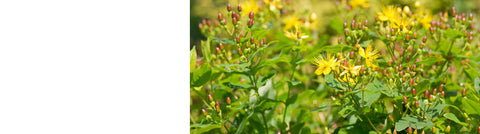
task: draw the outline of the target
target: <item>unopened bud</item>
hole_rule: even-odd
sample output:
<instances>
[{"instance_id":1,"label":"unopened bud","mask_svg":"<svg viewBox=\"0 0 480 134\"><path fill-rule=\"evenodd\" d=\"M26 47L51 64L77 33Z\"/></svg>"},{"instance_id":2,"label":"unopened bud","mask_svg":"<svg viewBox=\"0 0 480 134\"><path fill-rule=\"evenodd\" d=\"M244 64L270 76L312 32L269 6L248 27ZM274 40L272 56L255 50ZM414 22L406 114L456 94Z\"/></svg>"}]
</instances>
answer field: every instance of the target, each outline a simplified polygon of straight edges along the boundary
<instances>
[{"instance_id":1,"label":"unopened bud","mask_svg":"<svg viewBox=\"0 0 480 134\"><path fill-rule=\"evenodd\" d=\"M213 98L211 94L209 94L208 97L209 100L212 101L213 101Z\"/></svg>"},{"instance_id":2,"label":"unopened bud","mask_svg":"<svg viewBox=\"0 0 480 134\"><path fill-rule=\"evenodd\" d=\"M217 53L221 53L221 50L217 47L216 46L216 51Z\"/></svg>"},{"instance_id":3,"label":"unopened bud","mask_svg":"<svg viewBox=\"0 0 480 134\"><path fill-rule=\"evenodd\" d=\"M427 40L427 37L425 35L423 38L423 42L424 44Z\"/></svg>"},{"instance_id":4,"label":"unopened bud","mask_svg":"<svg viewBox=\"0 0 480 134\"><path fill-rule=\"evenodd\" d=\"M215 105L217 110L220 111L221 109L220 110L220 106L219 102L215 102L217 103Z\"/></svg>"},{"instance_id":5,"label":"unopened bud","mask_svg":"<svg viewBox=\"0 0 480 134\"><path fill-rule=\"evenodd\" d=\"M466 94L466 90L467 89L463 88L462 93L462 94L465 98Z\"/></svg>"},{"instance_id":6,"label":"unopened bud","mask_svg":"<svg viewBox=\"0 0 480 134\"><path fill-rule=\"evenodd\" d=\"M203 115L207 115L208 114L206 110L204 109L202 109L202 111Z\"/></svg>"},{"instance_id":7,"label":"unopened bud","mask_svg":"<svg viewBox=\"0 0 480 134\"><path fill-rule=\"evenodd\" d=\"M414 32L413 34L413 38L417 38L418 37L417 32Z\"/></svg>"},{"instance_id":8,"label":"unopened bud","mask_svg":"<svg viewBox=\"0 0 480 134\"><path fill-rule=\"evenodd\" d=\"M437 89L436 87L433 91L433 94L436 95L437 93Z\"/></svg>"},{"instance_id":9,"label":"unopened bud","mask_svg":"<svg viewBox=\"0 0 480 134\"><path fill-rule=\"evenodd\" d=\"M432 35L434 32L434 28L432 27L430 27L430 31Z\"/></svg>"},{"instance_id":10,"label":"unopened bud","mask_svg":"<svg viewBox=\"0 0 480 134\"><path fill-rule=\"evenodd\" d=\"M232 9L231 5L229 3L227 6L227 10L230 12Z\"/></svg>"},{"instance_id":11,"label":"unopened bud","mask_svg":"<svg viewBox=\"0 0 480 134\"><path fill-rule=\"evenodd\" d=\"M445 92L443 90L441 93L441 97L444 98L445 98Z\"/></svg>"},{"instance_id":12,"label":"unopened bud","mask_svg":"<svg viewBox=\"0 0 480 134\"><path fill-rule=\"evenodd\" d=\"M249 14L249 18L252 19L254 18L254 12L252 10Z\"/></svg>"},{"instance_id":13,"label":"unopened bud","mask_svg":"<svg viewBox=\"0 0 480 134\"><path fill-rule=\"evenodd\" d=\"M391 38L389 34L387 34L386 37L387 40L391 40L389 39Z\"/></svg>"},{"instance_id":14,"label":"unopened bud","mask_svg":"<svg viewBox=\"0 0 480 134\"><path fill-rule=\"evenodd\" d=\"M432 132L435 133L436 133L436 127L433 126L432 128Z\"/></svg>"},{"instance_id":15,"label":"unopened bud","mask_svg":"<svg viewBox=\"0 0 480 134\"><path fill-rule=\"evenodd\" d=\"M417 92L415 88L413 88L412 91L412 95L415 96L416 96Z\"/></svg>"},{"instance_id":16,"label":"unopened bud","mask_svg":"<svg viewBox=\"0 0 480 134\"><path fill-rule=\"evenodd\" d=\"M409 41L410 39L410 35L408 33L406 36L406 41Z\"/></svg>"},{"instance_id":17,"label":"unopened bud","mask_svg":"<svg viewBox=\"0 0 480 134\"><path fill-rule=\"evenodd\" d=\"M223 15L220 13L218 13L218 19L219 21L223 20Z\"/></svg>"},{"instance_id":18,"label":"unopened bud","mask_svg":"<svg viewBox=\"0 0 480 134\"><path fill-rule=\"evenodd\" d=\"M411 78L409 81L409 84L413 86L414 82L413 78L412 80Z\"/></svg>"},{"instance_id":19,"label":"unopened bud","mask_svg":"<svg viewBox=\"0 0 480 134\"><path fill-rule=\"evenodd\" d=\"M448 133L450 133L451 129L450 125L447 125L446 129L445 127L445 132Z\"/></svg>"},{"instance_id":20,"label":"unopened bud","mask_svg":"<svg viewBox=\"0 0 480 134\"><path fill-rule=\"evenodd\" d=\"M238 19L234 18L233 17L232 22L235 26L237 24L237 20Z\"/></svg>"},{"instance_id":21,"label":"unopened bud","mask_svg":"<svg viewBox=\"0 0 480 134\"><path fill-rule=\"evenodd\" d=\"M473 36L469 36L468 41L471 42L472 42L473 38Z\"/></svg>"},{"instance_id":22,"label":"unopened bud","mask_svg":"<svg viewBox=\"0 0 480 134\"><path fill-rule=\"evenodd\" d=\"M406 103L408 103L408 100L406 96L403 96L403 101Z\"/></svg>"},{"instance_id":23,"label":"unopened bud","mask_svg":"<svg viewBox=\"0 0 480 134\"><path fill-rule=\"evenodd\" d=\"M347 22L345 20L343 24L344 28L348 27L347 26Z\"/></svg>"},{"instance_id":24,"label":"unopened bud","mask_svg":"<svg viewBox=\"0 0 480 134\"><path fill-rule=\"evenodd\" d=\"M408 132L410 134L412 134L413 130L412 127L408 127L407 133Z\"/></svg>"},{"instance_id":25,"label":"unopened bud","mask_svg":"<svg viewBox=\"0 0 480 134\"><path fill-rule=\"evenodd\" d=\"M241 12L242 10L242 8L240 4L237 6L238 11Z\"/></svg>"},{"instance_id":26,"label":"unopened bud","mask_svg":"<svg viewBox=\"0 0 480 134\"><path fill-rule=\"evenodd\" d=\"M231 100L230 97L227 97L227 101L226 99L227 103L227 104L231 104Z\"/></svg>"},{"instance_id":27,"label":"unopened bud","mask_svg":"<svg viewBox=\"0 0 480 134\"><path fill-rule=\"evenodd\" d=\"M349 30L347 29L345 29L345 35L348 36L349 34Z\"/></svg>"},{"instance_id":28,"label":"unopened bud","mask_svg":"<svg viewBox=\"0 0 480 134\"><path fill-rule=\"evenodd\" d=\"M428 100L432 102L433 100L433 95L429 95Z\"/></svg>"},{"instance_id":29,"label":"unopened bud","mask_svg":"<svg viewBox=\"0 0 480 134\"><path fill-rule=\"evenodd\" d=\"M351 28L351 29L355 29L356 24L354 19L353 21L352 19Z\"/></svg>"},{"instance_id":30,"label":"unopened bud","mask_svg":"<svg viewBox=\"0 0 480 134\"><path fill-rule=\"evenodd\" d=\"M429 91L427 89L424 94L424 97L427 98L429 97Z\"/></svg>"},{"instance_id":31,"label":"unopened bud","mask_svg":"<svg viewBox=\"0 0 480 134\"><path fill-rule=\"evenodd\" d=\"M354 51L351 51L350 53L350 57L353 58L354 56Z\"/></svg>"},{"instance_id":32,"label":"unopened bud","mask_svg":"<svg viewBox=\"0 0 480 134\"><path fill-rule=\"evenodd\" d=\"M415 106L418 107L419 107L419 102L417 101L415 101Z\"/></svg>"},{"instance_id":33,"label":"unopened bud","mask_svg":"<svg viewBox=\"0 0 480 134\"><path fill-rule=\"evenodd\" d=\"M248 22L248 26L250 29L253 25L253 20L251 18Z\"/></svg>"},{"instance_id":34,"label":"unopened bud","mask_svg":"<svg viewBox=\"0 0 480 134\"><path fill-rule=\"evenodd\" d=\"M425 45L422 41L420 44L420 48L424 48Z\"/></svg>"}]
</instances>

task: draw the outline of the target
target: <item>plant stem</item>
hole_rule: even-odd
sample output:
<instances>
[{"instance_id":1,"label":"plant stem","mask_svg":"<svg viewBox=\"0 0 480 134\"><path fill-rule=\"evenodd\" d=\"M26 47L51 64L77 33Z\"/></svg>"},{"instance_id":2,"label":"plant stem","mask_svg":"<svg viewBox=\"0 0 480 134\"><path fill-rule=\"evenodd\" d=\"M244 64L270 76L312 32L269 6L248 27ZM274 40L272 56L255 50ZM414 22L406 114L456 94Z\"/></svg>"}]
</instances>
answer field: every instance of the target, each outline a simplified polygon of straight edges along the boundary
<instances>
[{"instance_id":1,"label":"plant stem","mask_svg":"<svg viewBox=\"0 0 480 134\"><path fill-rule=\"evenodd\" d=\"M267 123L268 124L264 113L262 112L261 114L263 119L266 130L266 133L268 134L269 130L268 127Z\"/></svg>"},{"instance_id":2,"label":"plant stem","mask_svg":"<svg viewBox=\"0 0 480 134\"><path fill-rule=\"evenodd\" d=\"M381 133L376 129L376 128L368 117L368 116L365 115L365 116L369 122L369 123L372 127L372 129L373 127L375 131L379 134Z\"/></svg>"}]
</instances>

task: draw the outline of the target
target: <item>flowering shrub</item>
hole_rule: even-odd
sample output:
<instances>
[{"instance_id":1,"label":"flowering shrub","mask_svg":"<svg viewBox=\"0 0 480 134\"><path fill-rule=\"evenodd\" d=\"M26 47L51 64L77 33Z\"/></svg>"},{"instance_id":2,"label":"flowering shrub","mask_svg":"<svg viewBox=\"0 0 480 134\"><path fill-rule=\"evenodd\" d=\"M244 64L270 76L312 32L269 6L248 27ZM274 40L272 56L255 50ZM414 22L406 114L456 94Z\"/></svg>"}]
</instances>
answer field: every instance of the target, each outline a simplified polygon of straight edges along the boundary
<instances>
[{"instance_id":1,"label":"flowering shrub","mask_svg":"<svg viewBox=\"0 0 480 134\"><path fill-rule=\"evenodd\" d=\"M335 11L322 16L310 11L299 11L295 6L294 1L268 0L258 1L248 0L237 3L230 2L218 12L217 19L204 19L198 27L206 38L200 45L191 49L190 74L191 99L190 110L191 119L190 123L191 133L389 133L480 133L480 94L479 61L480 44L479 35L480 29L476 23L477 16L470 12L459 12L455 6L435 11L426 8L427 1L393 1L375 8L373 4L366 0L334 1Z\"/></svg>"}]
</instances>

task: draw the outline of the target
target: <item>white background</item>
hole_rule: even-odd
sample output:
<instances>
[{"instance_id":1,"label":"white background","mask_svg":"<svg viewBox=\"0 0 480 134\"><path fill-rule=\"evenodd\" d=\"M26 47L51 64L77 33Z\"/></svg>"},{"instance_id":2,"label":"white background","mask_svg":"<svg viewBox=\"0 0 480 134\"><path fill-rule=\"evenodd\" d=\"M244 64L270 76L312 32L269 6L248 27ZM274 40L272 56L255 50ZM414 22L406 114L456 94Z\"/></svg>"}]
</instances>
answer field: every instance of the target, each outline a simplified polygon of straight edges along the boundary
<instances>
[{"instance_id":1,"label":"white background","mask_svg":"<svg viewBox=\"0 0 480 134\"><path fill-rule=\"evenodd\" d=\"M189 133L189 27L189 0L162 1L154 0L79 0L75 1L59 0L7 0L0 2L0 134L7 134L88 134L118 134L123 133L136 134L159 133Z\"/></svg>"}]
</instances>

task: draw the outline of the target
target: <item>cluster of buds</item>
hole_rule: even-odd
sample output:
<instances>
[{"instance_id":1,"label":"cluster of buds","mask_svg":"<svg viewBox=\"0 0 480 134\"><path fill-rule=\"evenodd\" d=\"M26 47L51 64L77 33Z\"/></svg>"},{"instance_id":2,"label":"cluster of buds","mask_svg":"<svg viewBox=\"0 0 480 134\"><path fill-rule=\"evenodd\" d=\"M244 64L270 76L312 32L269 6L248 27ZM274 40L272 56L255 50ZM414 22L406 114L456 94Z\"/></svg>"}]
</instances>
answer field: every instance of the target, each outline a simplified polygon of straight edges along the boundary
<instances>
[{"instance_id":1,"label":"cluster of buds","mask_svg":"<svg viewBox=\"0 0 480 134\"><path fill-rule=\"evenodd\" d=\"M347 44L350 44L355 45L355 41L356 43L358 39L359 41L364 35L368 35L369 30L368 25L368 20L361 21L356 22L355 20L351 20L353 21L349 24L345 21L343 24L344 29L344 33L346 40ZM342 43L343 45L343 42L339 42Z\"/></svg>"},{"instance_id":2,"label":"cluster of buds","mask_svg":"<svg viewBox=\"0 0 480 134\"><path fill-rule=\"evenodd\" d=\"M222 118L222 109L219 102L214 100L211 94L209 94L208 97L208 99L210 102L209 106L207 108L203 108L202 110L202 114L205 116L208 121L214 121L214 119L218 119L216 117ZM227 97L226 100L226 108L229 109L231 108L231 101L230 97ZM212 113L213 114L209 114L208 111L211 111Z\"/></svg>"}]
</instances>

